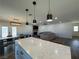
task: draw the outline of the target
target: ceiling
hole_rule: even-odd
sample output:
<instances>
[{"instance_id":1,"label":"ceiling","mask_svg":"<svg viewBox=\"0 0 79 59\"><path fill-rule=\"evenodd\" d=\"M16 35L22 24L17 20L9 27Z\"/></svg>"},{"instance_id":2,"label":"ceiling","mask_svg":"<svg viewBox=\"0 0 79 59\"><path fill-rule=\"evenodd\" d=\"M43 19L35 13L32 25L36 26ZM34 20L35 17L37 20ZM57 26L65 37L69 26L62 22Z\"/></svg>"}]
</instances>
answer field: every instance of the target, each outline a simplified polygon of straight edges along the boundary
<instances>
[{"instance_id":1,"label":"ceiling","mask_svg":"<svg viewBox=\"0 0 79 59\"><path fill-rule=\"evenodd\" d=\"M31 23L33 19L34 11L33 13L34 9L32 3L34 0L0 0L0 16L2 16L4 20L8 20L8 16L22 17L23 18L22 21L25 22L27 20L27 21ZM75 20L79 20L79 0L50 0L51 2L51 13L52 13L54 17L58 17L58 19L53 21L52 23L56 23L60 21L65 22L67 22ZM35 0L37 1L36 10L36 20L38 20L38 23L41 21L45 23L46 19L46 16L48 12L48 0ZM30 16L28 15L28 16L26 20L25 17L25 10L26 8L30 10L29 11L28 14L29 14L33 14Z\"/></svg>"}]
</instances>

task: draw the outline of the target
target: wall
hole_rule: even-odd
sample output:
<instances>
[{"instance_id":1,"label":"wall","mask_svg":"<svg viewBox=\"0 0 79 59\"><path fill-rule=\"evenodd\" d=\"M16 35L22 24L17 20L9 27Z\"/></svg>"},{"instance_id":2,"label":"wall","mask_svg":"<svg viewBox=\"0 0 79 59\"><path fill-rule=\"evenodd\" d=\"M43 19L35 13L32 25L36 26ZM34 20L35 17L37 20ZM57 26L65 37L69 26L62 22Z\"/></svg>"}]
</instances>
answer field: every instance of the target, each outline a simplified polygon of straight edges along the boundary
<instances>
[{"instance_id":1,"label":"wall","mask_svg":"<svg viewBox=\"0 0 79 59\"><path fill-rule=\"evenodd\" d=\"M23 24L20 26L16 26L17 28L17 32L18 36L20 34L32 34L32 26L30 25L26 26L28 25ZM1 21L0 24L0 38L2 35L2 26L8 26L8 30L11 34L12 32L11 33L12 29L11 31L12 27L11 29L12 26L9 26L9 23L5 21Z\"/></svg>"},{"instance_id":2,"label":"wall","mask_svg":"<svg viewBox=\"0 0 79 59\"><path fill-rule=\"evenodd\" d=\"M72 26L73 28L72 23L62 23L60 24L48 25L39 26L40 30L39 28L39 32L43 32L48 31L55 33L56 33L57 36L68 38L72 38L72 34L73 30Z\"/></svg>"},{"instance_id":3,"label":"wall","mask_svg":"<svg viewBox=\"0 0 79 59\"><path fill-rule=\"evenodd\" d=\"M72 25L74 26L78 26L79 27L79 21L75 21L75 23L74 21ZM79 31L78 32L74 32L74 30L72 35L75 36L79 36ZM79 28L77 29L79 30Z\"/></svg>"},{"instance_id":4,"label":"wall","mask_svg":"<svg viewBox=\"0 0 79 59\"><path fill-rule=\"evenodd\" d=\"M68 23L63 23L59 24L45 25L39 26L38 32L43 32L48 31L56 33L56 35L60 36L61 37L72 38L72 34L74 33L73 30L73 26L78 25L79 27L79 23L74 23L70 22ZM20 34L32 34L33 30L32 29L32 25L28 25L28 26L24 24L20 25L22 26L17 26L17 32L18 36ZM2 36L2 32L1 27L4 26L8 26L9 28L10 33L11 31L11 26L9 26L9 23L5 21L4 22L0 21L0 38ZM79 32L78 31L78 33L79 33Z\"/></svg>"},{"instance_id":5,"label":"wall","mask_svg":"<svg viewBox=\"0 0 79 59\"><path fill-rule=\"evenodd\" d=\"M17 28L18 34L17 32L18 36L20 34L32 34L32 25L21 25L23 26L18 26Z\"/></svg>"},{"instance_id":6,"label":"wall","mask_svg":"<svg viewBox=\"0 0 79 59\"><path fill-rule=\"evenodd\" d=\"M10 27L8 22L5 21L7 21L9 16L22 17L23 18L22 21L24 21L25 17L25 8L23 9L24 8L20 9L16 7L22 7L16 4L18 3L15 2L19 2L17 0L13 1L15 0L11 0L5 1L7 0L4 1L0 0L0 36L1 38L2 34L2 29L1 31L2 28L1 27L4 26L8 26L9 28L9 32L11 32L11 25ZM29 34L27 33L31 34L32 32L32 26L31 25L27 26L25 24L21 24L23 25L17 27L17 32L18 36L20 34ZM26 20L25 19L25 21L26 21Z\"/></svg>"}]
</instances>

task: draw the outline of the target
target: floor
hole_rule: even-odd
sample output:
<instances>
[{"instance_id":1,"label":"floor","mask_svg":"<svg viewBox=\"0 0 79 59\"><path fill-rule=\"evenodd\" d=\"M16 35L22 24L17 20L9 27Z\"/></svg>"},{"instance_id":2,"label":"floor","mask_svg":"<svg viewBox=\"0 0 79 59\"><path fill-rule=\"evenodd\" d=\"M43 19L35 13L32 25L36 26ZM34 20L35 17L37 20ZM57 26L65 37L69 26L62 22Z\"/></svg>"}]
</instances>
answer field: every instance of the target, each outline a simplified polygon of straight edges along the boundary
<instances>
[{"instance_id":1,"label":"floor","mask_svg":"<svg viewBox=\"0 0 79 59\"><path fill-rule=\"evenodd\" d=\"M61 38L60 39L56 39L51 41L57 43L61 44L66 45L71 47L71 55L72 59L79 59L79 40L77 39L67 39L63 38L65 39Z\"/></svg>"},{"instance_id":2,"label":"floor","mask_svg":"<svg viewBox=\"0 0 79 59\"><path fill-rule=\"evenodd\" d=\"M72 59L79 59L79 40L77 39L65 39L61 38L59 39L55 39L50 42L54 42L60 44L66 45L71 47L71 55ZM8 58L4 58L0 53L0 59L15 59L14 52L14 48L9 54L7 57ZM11 44L10 47L7 47L11 49L7 49L9 50L12 49L11 46L13 47L13 44Z\"/></svg>"}]
</instances>

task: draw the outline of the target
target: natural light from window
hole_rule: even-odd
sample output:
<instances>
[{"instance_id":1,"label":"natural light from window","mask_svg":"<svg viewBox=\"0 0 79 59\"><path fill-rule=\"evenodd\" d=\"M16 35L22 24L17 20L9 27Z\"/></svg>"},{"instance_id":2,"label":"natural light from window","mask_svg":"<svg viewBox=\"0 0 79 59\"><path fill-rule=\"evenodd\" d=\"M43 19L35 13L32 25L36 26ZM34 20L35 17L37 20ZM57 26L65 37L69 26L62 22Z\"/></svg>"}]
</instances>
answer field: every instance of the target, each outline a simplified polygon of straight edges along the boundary
<instances>
[{"instance_id":1,"label":"natural light from window","mask_svg":"<svg viewBox=\"0 0 79 59\"><path fill-rule=\"evenodd\" d=\"M17 36L17 28L16 27L12 27L12 36L15 37Z\"/></svg>"},{"instance_id":2,"label":"natural light from window","mask_svg":"<svg viewBox=\"0 0 79 59\"><path fill-rule=\"evenodd\" d=\"M78 26L74 26L74 32L78 32Z\"/></svg>"},{"instance_id":3,"label":"natural light from window","mask_svg":"<svg viewBox=\"0 0 79 59\"><path fill-rule=\"evenodd\" d=\"M2 28L2 37L7 37L8 35L8 27L4 26Z\"/></svg>"}]
</instances>

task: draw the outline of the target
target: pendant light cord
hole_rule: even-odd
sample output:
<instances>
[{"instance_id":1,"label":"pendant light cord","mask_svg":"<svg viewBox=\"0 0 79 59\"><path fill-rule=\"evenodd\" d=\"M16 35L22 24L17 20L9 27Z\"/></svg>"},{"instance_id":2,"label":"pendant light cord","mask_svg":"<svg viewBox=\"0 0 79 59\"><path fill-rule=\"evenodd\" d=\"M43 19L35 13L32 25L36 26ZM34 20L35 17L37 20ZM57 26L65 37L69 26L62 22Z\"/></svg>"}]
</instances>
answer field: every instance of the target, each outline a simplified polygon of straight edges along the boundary
<instances>
[{"instance_id":1,"label":"pendant light cord","mask_svg":"<svg viewBox=\"0 0 79 59\"><path fill-rule=\"evenodd\" d=\"M35 11L35 4L34 7L34 20L36 18Z\"/></svg>"},{"instance_id":2,"label":"pendant light cord","mask_svg":"<svg viewBox=\"0 0 79 59\"><path fill-rule=\"evenodd\" d=\"M48 0L49 8L48 14L49 12L50 14L50 0Z\"/></svg>"},{"instance_id":3,"label":"pendant light cord","mask_svg":"<svg viewBox=\"0 0 79 59\"><path fill-rule=\"evenodd\" d=\"M26 9L25 12L26 10L25 16L26 14L26 23L27 21L27 15L28 11Z\"/></svg>"},{"instance_id":4,"label":"pendant light cord","mask_svg":"<svg viewBox=\"0 0 79 59\"><path fill-rule=\"evenodd\" d=\"M27 10L25 14L26 16L26 23L27 21Z\"/></svg>"},{"instance_id":5,"label":"pendant light cord","mask_svg":"<svg viewBox=\"0 0 79 59\"><path fill-rule=\"evenodd\" d=\"M48 5L49 10L48 13L52 12L51 11L51 4L50 0L48 0L48 3L49 7ZM54 1L55 0L51 0L53 1L53 9L55 13Z\"/></svg>"},{"instance_id":6,"label":"pendant light cord","mask_svg":"<svg viewBox=\"0 0 79 59\"><path fill-rule=\"evenodd\" d=\"M26 23L27 21L27 17L29 9L25 9L26 13L25 11L26 19Z\"/></svg>"},{"instance_id":7,"label":"pendant light cord","mask_svg":"<svg viewBox=\"0 0 79 59\"><path fill-rule=\"evenodd\" d=\"M53 12L56 17L55 7L54 0L52 0L53 2Z\"/></svg>"}]
</instances>

